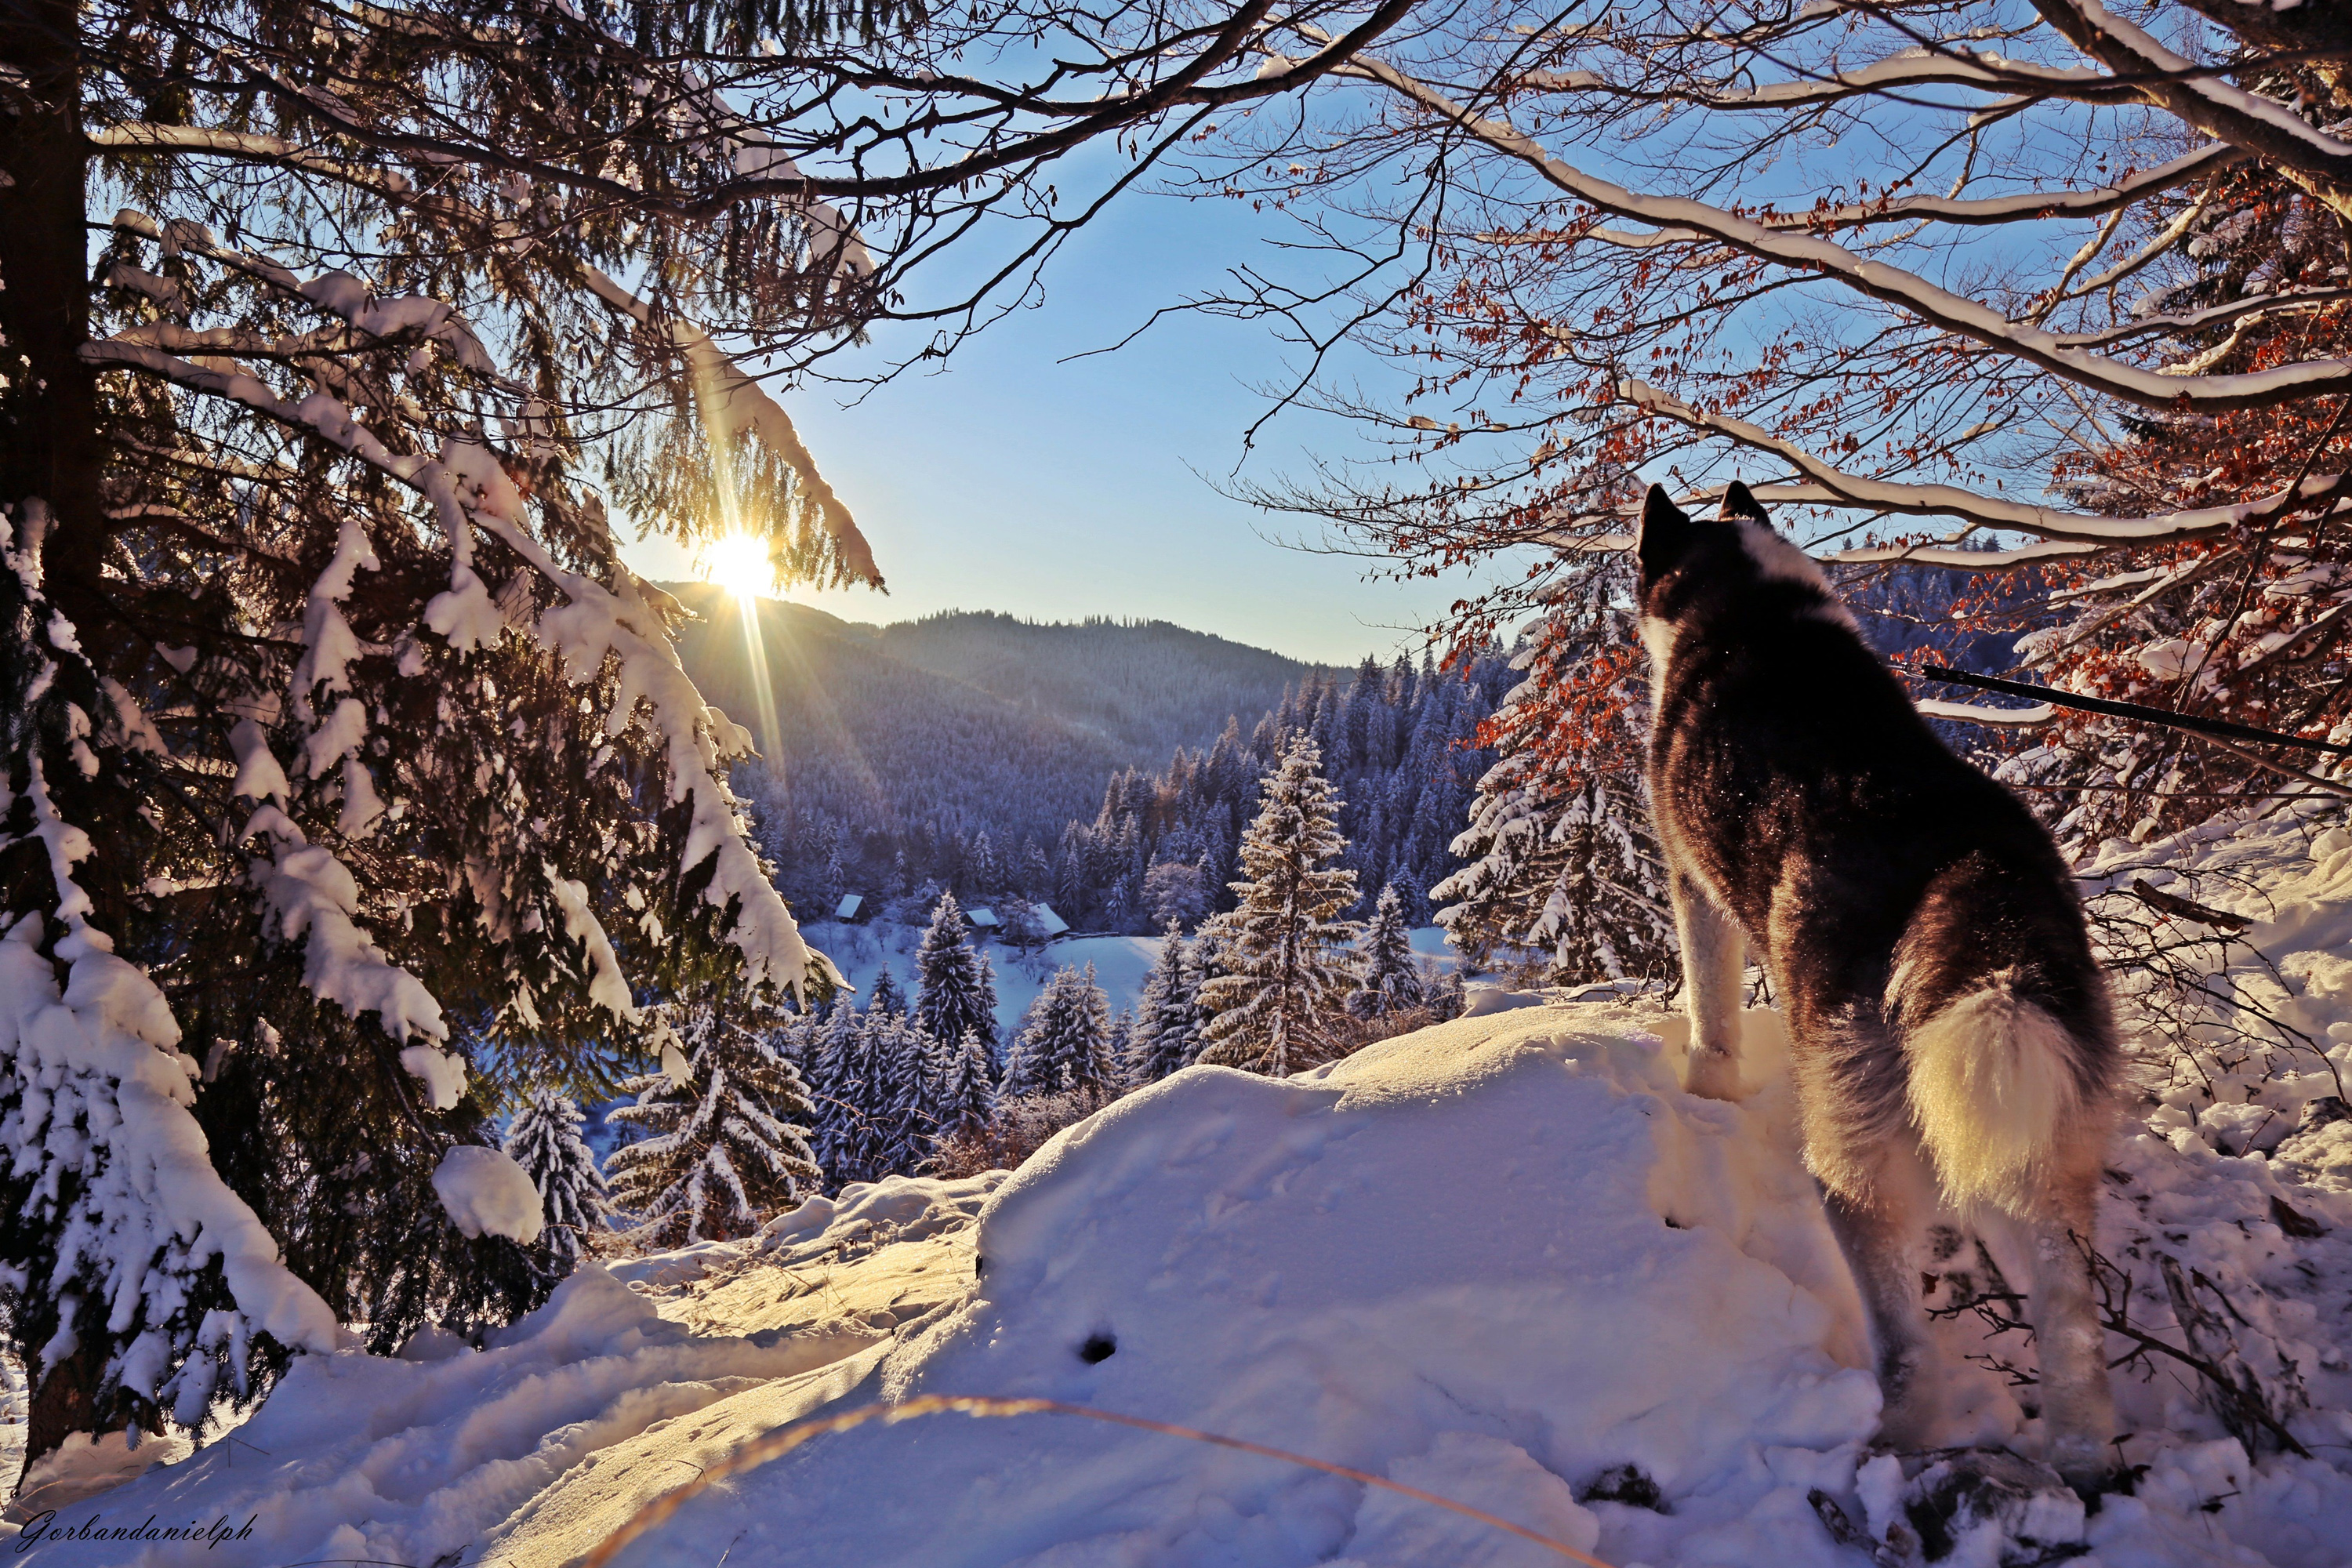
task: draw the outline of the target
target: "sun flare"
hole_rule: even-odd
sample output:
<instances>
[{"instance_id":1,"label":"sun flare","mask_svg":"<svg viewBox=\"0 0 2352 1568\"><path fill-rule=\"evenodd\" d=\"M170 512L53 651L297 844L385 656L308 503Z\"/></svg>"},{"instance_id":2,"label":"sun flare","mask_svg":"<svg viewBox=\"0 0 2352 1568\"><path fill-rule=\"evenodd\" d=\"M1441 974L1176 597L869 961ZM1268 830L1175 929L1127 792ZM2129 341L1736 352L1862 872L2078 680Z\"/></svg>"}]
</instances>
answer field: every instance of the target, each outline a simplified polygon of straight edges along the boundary
<instances>
[{"instance_id":1,"label":"sun flare","mask_svg":"<svg viewBox=\"0 0 2352 1568\"><path fill-rule=\"evenodd\" d=\"M775 589L775 573L767 541L746 534L732 531L707 543L701 551L705 580L726 588L743 598L772 595Z\"/></svg>"}]
</instances>

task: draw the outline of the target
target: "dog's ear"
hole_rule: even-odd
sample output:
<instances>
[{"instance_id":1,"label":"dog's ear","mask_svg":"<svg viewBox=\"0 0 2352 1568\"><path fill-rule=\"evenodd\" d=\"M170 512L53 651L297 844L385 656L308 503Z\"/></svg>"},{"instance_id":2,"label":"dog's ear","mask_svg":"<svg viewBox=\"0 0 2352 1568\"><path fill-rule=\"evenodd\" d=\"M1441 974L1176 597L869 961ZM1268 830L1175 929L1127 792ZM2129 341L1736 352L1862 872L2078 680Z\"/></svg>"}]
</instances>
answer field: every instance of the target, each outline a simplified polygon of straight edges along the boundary
<instances>
[{"instance_id":1,"label":"dog's ear","mask_svg":"<svg viewBox=\"0 0 2352 1568\"><path fill-rule=\"evenodd\" d=\"M1728 483L1721 501L1718 515L1721 521L1747 520L1770 526L1769 518L1744 482L1735 480Z\"/></svg>"},{"instance_id":2,"label":"dog's ear","mask_svg":"<svg viewBox=\"0 0 2352 1568\"><path fill-rule=\"evenodd\" d=\"M1669 492L1661 485L1653 484L1646 495L1636 552L1643 570L1654 574L1667 570L1685 549L1691 530L1691 519L1675 505Z\"/></svg>"}]
</instances>

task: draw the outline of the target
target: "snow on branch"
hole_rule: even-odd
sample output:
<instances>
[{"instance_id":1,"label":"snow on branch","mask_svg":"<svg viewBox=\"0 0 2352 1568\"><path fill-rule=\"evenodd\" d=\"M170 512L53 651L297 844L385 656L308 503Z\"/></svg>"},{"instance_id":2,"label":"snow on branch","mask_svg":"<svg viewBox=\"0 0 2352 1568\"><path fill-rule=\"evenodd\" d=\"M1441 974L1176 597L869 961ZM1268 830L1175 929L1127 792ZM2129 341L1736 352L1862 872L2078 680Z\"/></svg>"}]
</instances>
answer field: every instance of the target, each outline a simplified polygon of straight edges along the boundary
<instances>
[{"instance_id":1,"label":"snow on branch","mask_svg":"<svg viewBox=\"0 0 2352 1568\"><path fill-rule=\"evenodd\" d=\"M339 401L320 392L289 403L249 374L200 365L149 347L112 340L85 346L84 356L94 363L138 368L196 392L232 401L344 451L429 500L451 544L452 586L425 605L425 623L458 649L484 646L503 635L507 618L472 568L472 531L478 521L562 593L566 602L544 611L534 628L538 641L560 657L574 682L594 680L611 657L619 674L607 731L617 735L635 722L643 701L664 744L672 803L692 797L690 824L679 868L682 875L716 858L705 900L738 910L730 940L743 953L751 984L769 982L799 994L812 964L827 963L806 947L789 911L764 874L719 770L725 760L750 751L750 735L705 702L680 664L661 618L627 569L619 567L623 594L560 565L524 526L525 502L492 451L475 443L449 440L438 458L394 453ZM301 898L317 879L289 870L281 856L278 870L292 879L264 882L299 912L329 907L333 897Z\"/></svg>"},{"instance_id":2,"label":"snow on branch","mask_svg":"<svg viewBox=\"0 0 2352 1568\"><path fill-rule=\"evenodd\" d=\"M2000 709L1973 704L1929 699L1916 700L1915 707L1923 716L2002 728L2027 729L2047 726L2059 717L2054 706L2046 702L2016 709Z\"/></svg>"},{"instance_id":3,"label":"snow on branch","mask_svg":"<svg viewBox=\"0 0 2352 1568\"><path fill-rule=\"evenodd\" d=\"M2338 183L2352 178L2352 145L2306 122L2288 105L2247 90L2163 46L2139 27L2105 9L2096 0L2035 0L2035 8L2058 33L2117 72L2145 79L2140 91L2209 134L2225 139L2286 167Z\"/></svg>"},{"instance_id":4,"label":"snow on branch","mask_svg":"<svg viewBox=\"0 0 2352 1568\"><path fill-rule=\"evenodd\" d=\"M242 1316L286 1347L326 1352L336 1349L341 1331L332 1310L286 1266L268 1230L214 1170L205 1133L191 1114L197 1065L178 1048L181 1032L165 997L145 972L113 952L111 938L89 923L91 901L73 879L73 865L92 852L89 834L58 816L37 753L28 758L28 789L36 837L47 849L57 918L68 930L52 952L67 968L62 991L41 942L47 921L37 910L18 917L0 937L0 1048L29 1091L0 1119L0 1141L15 1178L33 1180L35 1215L58 1203L59 1181L70 1170L81 1187L73 1214L43 1216L66 1222L51 1277L34 1288L54 1290L79 1278L103 1281L103 1300L79 1302L40 1357L51 1366L78 1348L77 1314L99 1310L118 1332L144 1319L149 1326L111 1368L128 1387L151 1399L171 1357L162 1327L178 1310L179 1279L152 1265L164 1254L181 1249L220 1260L226 1283Z\"/></svg>"},{"instance_id":5,"label":"snow on branch","mask_svg":"<svg viewBox=\"0 0 2352 1568\"><path fill-rule=\"evenodd\" d=\"M325 847L312 844L278 805L265 804L247 824L244 837L264 837L277 845L270 859L255 859L248 873L284 941L304 941L304 984L315 996L341 1006L352 1017L375 1011L385 1032L404 1045L415 1036L436 1041L446 1039L447 1026L438 1002L416 977L387 957L356 921L362 900L354 875Z\"/></svg>"},{"instance_id":6,"label":"snow on branch","mask_svg":"<svg viewBox=\"0 0 2352 1568\"><path fill-rule=\"evenodd\" d=\"M1675 91L1670 97L1710 110L1778 110L1821 105L1899 88L1954 86L1994 91L2105 102L2117 100L2131 90L2105 72L2088 68L2054 68L1968 48L1915 47L1861 68L1718 91ZM1538 71L1513 79L1513 85L1535 90L1579 90L1604 85L1593 73ZM1658 96L1636 89L1635 97Z\"/></svg>"},{"instance_id":7,"label":"snow on branch","mask_svg":"<svg viewBox=\"0 0 2352 1568\"><path fill-rule=\"evenodd\" d=\"M2115 518L2072 512L1979 494L1955 486L1877 480L1843 471L1758 426L1697 410L1657 390L1630 380L1620 384L1621 395L1642 409L1781 457L1812 484L1769 488L1772 499L1903 514L1957 517L1977 525L2027 533L2045 541L2070 542L2098 548L2187 539L2270 521L2352 496L2352 475L2307 475L2293 489L2231 505L2190 509L2147 517ZM1976 568L2048 558L2045 552L1999 563L1990 553L1950 552L1957 559L1936 563ZM1919 549L1889 547L1858 559L1925 560Z\"/></svg>"},{"instance_id":8,"label":"snow on branch","mask_svg":"<svg viewBox=\"0 0 2352 1568\"><path fill-rule=\"evenodd\" d=\"M2121 363L2068 346L2059 336L2013 321L1979 301L1951 292L1907 270L1858 255L1818 235L1789 233L1696 199L1635 193L1558 158L1515 126L1465 108L1423 82L1367 55L1339 73L1376 81L1494 149L1522 163L1557 188L1601 211L1657 226L1703 236L1769 263L1833 280L1864 296L1896 307L1928 324L1981 342L2099 393L2166 412L2215 412L2271 405L2352 390L2352 361L2335 359L2299 362L2257 372L2180 376Z\"/></svg>"},{"instance_id":9,"label":"snow on branch","mask_svg":"<svg viewBox=\"0 0 2352 1568\"><path fill-rule=\"evenodd\" d=\"M1809 230L1927 219L1960 226L1991 226L2037 218L2099 216L2196 179L2248 162L2252 154L2227 142L2215 142L2110 185L2084 190L2031 191L1993 197L1965 198L1912 195L1832 207L1825 203L1808 212L1766 214L1760 220L1767 228Z\"/></svg>"},{"instance_id":10,"label":"snow on branch","mask_svg":"<svg viewBox=\"0 0 2352 1568\"><path fill-rule=\"evenodd\" d=\"M730 437L747 429L790 468L849 570L861 581L878 587L883 580L871 548L846 506L827 481L782 407L693 321L672 310L661 321L684 355L722 427L712 434ZM359 185L388 200L406 200L412 190L403 176L325 157L276 136L148 123L123 123L96 131L91 136L100 146L257 158ZM872 259L837 210L818 201L807 206L813 248L851 277L872 271ZM361 330L388 331L398 325L423 324L429 336L449 330L440 320L414 321L398 314L369 315L362 289L358 302L317 280L305 286L277 268L272 280L343 315ZM641 324L656 324L654 308L601 268L586 264L582 278L594 297ZM746 142L737 161L768 164L791 161L758 142ZM469 213L509 244L525 243L515 224ZM154 238L160 232L152 221L126 212L116 225ZM250 258L208 244L202 253L230 265L251 264ZM460 362L488 370L486 355ZM431 315L429 300L414 308L418 318Z\"/></svg>"}]
</instances>

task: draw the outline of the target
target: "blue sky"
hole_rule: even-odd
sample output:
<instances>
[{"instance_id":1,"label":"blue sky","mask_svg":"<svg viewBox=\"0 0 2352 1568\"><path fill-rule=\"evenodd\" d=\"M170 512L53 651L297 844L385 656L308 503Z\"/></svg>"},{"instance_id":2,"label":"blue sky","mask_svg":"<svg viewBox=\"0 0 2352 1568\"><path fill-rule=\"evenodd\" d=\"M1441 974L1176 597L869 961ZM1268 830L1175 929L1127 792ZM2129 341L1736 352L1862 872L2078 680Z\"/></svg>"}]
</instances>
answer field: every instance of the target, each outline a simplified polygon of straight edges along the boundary
<instances>
[{"instance_id":1,"label":"blue sky","mask_svg":"<svg viewBox=\"0 0 2352 1568\"><path fill-rule=\"evenodd\" d=\"M1239 205L1132 193L1076 237L1046 272L1045 303L994 324L933 374L909 374L846 407L845 391L815 385L783 397L811 449L873 543L891 592L793 590L788 596L856 621L891 622L949 608L995 610L1047 621L1097 615L1162 619L1304 658L1341 663L1419 644L1402 629L1443 613L1459 591L1450 583L1365 583L1360 561L1287 550L1266 536L1298 529L1218 494L1212 482L1234 472L1245 427L1267 405L1258 387L1282 377L1286 351L1265 325L1188 315L1167 320L1119 352L1061 363L1119 340L1161 306L1215 285L1227 266L1282 266L1264 242L1277 229ZM1342 451L1351 437L1339 423L1294 413L1278 421L1244 473L1265 478L1301 470L1303 450ZM647 541L625 552L640 571L663 579L692 574L681 551L667 541Z\"/></svg>"}]
</instances>

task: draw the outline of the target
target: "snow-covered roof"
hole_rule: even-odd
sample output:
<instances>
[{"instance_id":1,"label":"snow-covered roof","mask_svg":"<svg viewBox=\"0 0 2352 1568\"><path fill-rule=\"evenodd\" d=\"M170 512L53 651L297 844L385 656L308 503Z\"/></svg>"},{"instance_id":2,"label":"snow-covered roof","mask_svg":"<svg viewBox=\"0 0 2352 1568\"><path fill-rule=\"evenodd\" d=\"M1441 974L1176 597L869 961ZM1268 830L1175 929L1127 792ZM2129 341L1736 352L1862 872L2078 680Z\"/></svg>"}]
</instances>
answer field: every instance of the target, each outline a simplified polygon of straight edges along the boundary
<instances>
[{"instance_id":1,"label":"snow-covered roof","mask_svg":"<svg viewBox=\"0 0 2352 1568\"><path fill-rule=\"evenodd\" d=\"M1040 934L1046 937L1060 935L1070 931L1069 924L1046 904L1041 902L1032 905L1034 921Z\"/></svg>"},{"instance_id":2,"label":"snow-covered roof","mask_svg":"<svg viewBox=\"0 0 2352 1568\"><path fill-rule=\"evenodd\" d=\"M863 895L845 894L841 900L835 912L835 920L851 920L856 918L863 903Z\"/></svg>"},{"instance_id":3,"label":"snow-covered roof","mask_svg":"<svg viewBox=\"0 0 2352 1568\"><path fill-rule=\"evenodd\" d=\"M1001 923L992 910L982 907L977 907L967 910L971 921L975 927L987 928L998 928Z\"/></svg>"}]
</instances>

